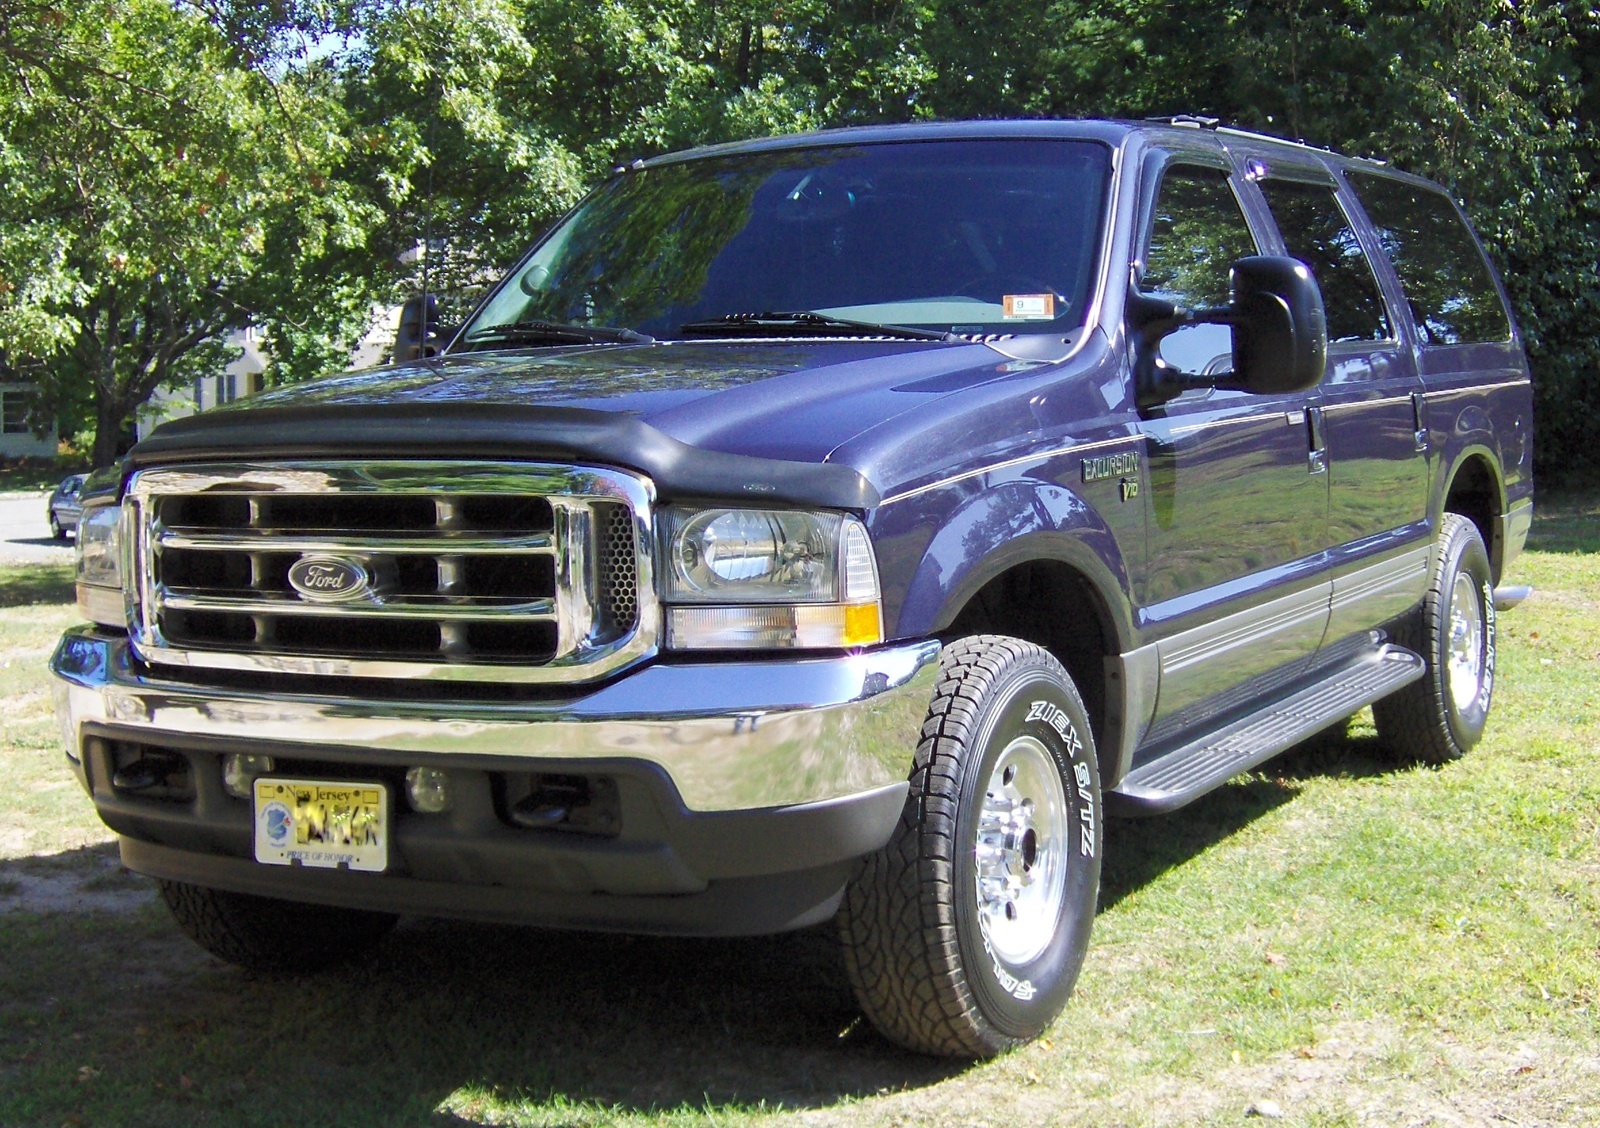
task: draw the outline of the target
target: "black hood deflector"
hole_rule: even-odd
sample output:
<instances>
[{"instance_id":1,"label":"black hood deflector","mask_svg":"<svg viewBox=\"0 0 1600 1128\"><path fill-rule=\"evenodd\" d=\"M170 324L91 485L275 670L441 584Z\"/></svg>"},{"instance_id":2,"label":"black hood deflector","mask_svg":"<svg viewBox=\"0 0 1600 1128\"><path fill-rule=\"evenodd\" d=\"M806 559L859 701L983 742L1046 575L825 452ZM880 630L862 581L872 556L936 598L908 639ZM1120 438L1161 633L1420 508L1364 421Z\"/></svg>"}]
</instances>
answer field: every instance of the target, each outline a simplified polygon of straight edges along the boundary
<instances>
[{"instance_id":1,"label":"black hood deflector","mask_svg":"<svg viewBox=\"0 0 1600 1128\"><path fill-rule=\"evenodd\" d=\"M125 465L131 470L178 463L296 459L329 460L352 458L438 459L483 458L586 463L633 469L653 479L660 500L710 499L777 502L864 511L877 506L880 492L858 472L842 465L775 460L706 450L685 444L633 416L591 409L441 402L406 402L389 404L335 404L208 413L170 421L130 451Z\"/></svg>"}]
</instances>

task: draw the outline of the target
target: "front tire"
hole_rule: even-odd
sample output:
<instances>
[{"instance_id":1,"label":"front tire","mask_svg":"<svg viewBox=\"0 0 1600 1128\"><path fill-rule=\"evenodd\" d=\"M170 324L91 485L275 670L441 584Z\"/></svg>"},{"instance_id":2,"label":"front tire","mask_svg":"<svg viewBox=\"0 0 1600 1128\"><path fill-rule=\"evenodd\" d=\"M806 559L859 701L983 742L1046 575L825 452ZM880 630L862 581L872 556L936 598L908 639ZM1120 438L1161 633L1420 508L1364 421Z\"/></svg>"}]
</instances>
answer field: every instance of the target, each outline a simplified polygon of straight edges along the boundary
<instances>
[{"instance_id":1,"label":"front tire","mask_svg":"<svg viewBox=\"0 0 1600 1128\"><path fill-rule=\"evenodd\" d=\"M894 835L884 849L866 858L843 898L840 921L849 976L866 1017L889 1039L918 1052L971 1059L993 1056L1039 1036L1063 1009L1082 966L1096 907L1101 863L1101 809L1098 770L1087 715L1077 690L1055 657L1035 645L999 636L974 636L949 645L941 658L941 675L914 759L909 797Z\"/></svg>"},{"instance_id":2,"label":"front tire","mask_svg":"<svg viewBox=\"0 0 1600 1128\"><path fill-rule=\"evenodd\" d=\"M374 949L393 927L397 918L390 914L273 899L165 880L158 882L163 899L183 932L215 957L251 970L300 972L320 970L358 957Z\"/></svg>"},{"instance_id":3,"label":"front tire","mask_svg":"<svg viewBox=\"0 0 1600 1128\"><path fill-rule=\"evenodd\" d=\"M51 538L55 540L62 540L66 539L66 532L55 513L51 511L48 518Z\"/></svg>"},{"instance_id":4,"label":"front tire","mask_svg":"<svg viewBox=\"0 0 1600 1128\"><path fill-rule=\"evenodd\" d=\"M1397 642L1421 654L1428 666L1425 676L1372 706L1379 737L1390 750L1405 758L1440 764L1458 759L1481 739L1492 701L1496 655L1493 580L1488 555L1477 527L1460 514L1446 513L1443 521L1439 546L1422 608L1395 633Z\"/></svg>"}]
</instances>

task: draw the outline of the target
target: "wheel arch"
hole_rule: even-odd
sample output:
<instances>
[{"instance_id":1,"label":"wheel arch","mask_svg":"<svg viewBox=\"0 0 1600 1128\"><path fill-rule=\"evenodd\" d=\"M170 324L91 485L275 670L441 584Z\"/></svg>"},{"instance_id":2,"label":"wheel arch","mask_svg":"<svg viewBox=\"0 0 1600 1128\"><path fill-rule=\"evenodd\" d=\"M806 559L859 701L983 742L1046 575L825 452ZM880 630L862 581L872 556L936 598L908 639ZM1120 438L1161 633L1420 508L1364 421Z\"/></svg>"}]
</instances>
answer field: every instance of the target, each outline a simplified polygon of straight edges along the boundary
<instances>
[{"instance_id":1,"label":"wheel arch","mask_svg":"<svg viewBox=\"0 0 1600 1128\"><path fill-rule=\"evenodd\" d=\"M1470 520L1478 530L1489 553L1492 574L1498 584L1504 561L1504 524L1502 520L1507 510L1506 486L1495 452L1484 444L1473 444L1463 448L1456 456L1443 480L1435 520L1435 528L1440 527L1445 513L1456 513Z\"/></svg>"},{"instance_id":2,"label":"wheel arch","mask_svg":"<svg viewBox=\"0 0 1600 1128\"><path fill-rule=\"evenodd\" d=\"M934 635L946 641L972 634L1002 634L1035 643L1057 657L1074 681L1089 713L1104 786L1113 786L1120 774L1125 685L1120 655L1133 648L1134 633L1127 572L1111 531L1076 493L1048 483L1011 482L966 501L931 541L918 567L907 608L929 608L922 623L902 619L901 632Z\"/></svg>"}]
</instances>

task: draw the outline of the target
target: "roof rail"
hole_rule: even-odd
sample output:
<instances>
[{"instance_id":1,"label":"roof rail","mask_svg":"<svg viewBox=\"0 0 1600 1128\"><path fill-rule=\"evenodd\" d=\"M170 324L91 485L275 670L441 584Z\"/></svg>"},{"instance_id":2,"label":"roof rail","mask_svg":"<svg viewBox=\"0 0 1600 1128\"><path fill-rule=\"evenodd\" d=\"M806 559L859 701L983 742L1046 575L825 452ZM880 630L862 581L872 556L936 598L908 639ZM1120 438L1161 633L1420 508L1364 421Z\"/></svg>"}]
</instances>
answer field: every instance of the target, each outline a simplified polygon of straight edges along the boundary
<instances>
[{"instance_id":1,"label":"roof rail","mask_svg":"<svg viewBox=\"0 0 1600 1128\"><path fill-rule=\"evenodd\" d=\"M1146 121L1192 128L1215 129L1220 125L1220 118L1193 114L1146 116Z\"/></svg>"}]
</instances>

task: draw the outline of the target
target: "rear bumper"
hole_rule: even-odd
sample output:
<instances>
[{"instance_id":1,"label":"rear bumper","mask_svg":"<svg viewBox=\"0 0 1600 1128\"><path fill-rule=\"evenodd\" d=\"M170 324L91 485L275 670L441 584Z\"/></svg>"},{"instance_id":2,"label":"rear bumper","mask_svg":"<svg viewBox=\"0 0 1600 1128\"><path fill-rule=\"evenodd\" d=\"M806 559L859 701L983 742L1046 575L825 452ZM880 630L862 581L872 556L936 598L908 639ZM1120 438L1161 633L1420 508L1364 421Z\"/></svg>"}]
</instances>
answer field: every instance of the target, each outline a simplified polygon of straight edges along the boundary
<instances>
[{"instance_id":1,"label":"rear bumper","mask_svg":"<svg viewBox=\"0 0 1600 1128\"><path fill-rule=\"evenodd\" d=\"M73 766L107 824L120 834L128 867L154 876L282 898L396 911L594 928L709 934L772 932L830 916L852 861L887 842L903 806L907 775L938 664L937 642L889 647L860 655L646 667L579 698L420 701L328 696L304 691L302 682L252 690L186 681L140 664L121 635L84 627L66 634L52 659L58 710ZM395 792L389 872L380 875L256 864L250 806L222 789L221 760L230 751L270 754L299 778L368 776L388 781ZM559 773L607 778L617 788L621 831L612 837L517 827L507 820L501 795L515 773ZM116 755L131 745L185 758L193 793L177 801L121 792L111 782ZM443 767L455 797L450 811L433 816L409 811L398 791L406 767Z\"/></svg>"}]
</instances>

